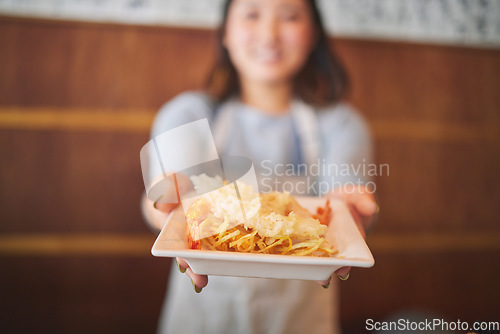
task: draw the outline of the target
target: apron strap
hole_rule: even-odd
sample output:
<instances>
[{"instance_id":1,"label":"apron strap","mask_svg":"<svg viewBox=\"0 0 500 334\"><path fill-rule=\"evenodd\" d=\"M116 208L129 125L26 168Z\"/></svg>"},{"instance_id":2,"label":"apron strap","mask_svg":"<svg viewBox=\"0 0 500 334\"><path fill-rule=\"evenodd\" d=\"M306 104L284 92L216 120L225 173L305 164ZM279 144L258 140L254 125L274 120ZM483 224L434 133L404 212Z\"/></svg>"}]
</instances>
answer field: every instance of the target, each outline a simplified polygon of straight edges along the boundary
<instances>
[{"instance_id":1,"label":"apron strap","mask_svg":"<svg viewBox=\"0 0 500 334\"><path fill-rule=\"evenodd\" d=\"M234 126L234 106L232 99L221 104L218 104L214 109L212 121L212 135L214 139L215 144L219 154L219 157L225 154L231 134L231 130Z\"/></svg>"},{"instance_id":2,"label":"apron strap","mask_svg":"<svg viewBox=\"0 0 500 334\"><path fill-rule=\"evenodd\" d=\"M317 116L313 108L307 104L299 100L297 100L293 103L291 112L293 121L297 130L302 154L305 163L309 166L314 163L318 163L321 149L320 144L320 134Z\"/></svg>"},{"instance_id":3,"label":"apron strap","mask_svg":"<svg viewBox=\"0 0 500 334\"><path fill-rule=\"evenodd\" d=\"M294 126L297 131L301 153L305 163L309 166L314 163L317 163L320 156L320 134L317 116L313 108L307 104L299 100L294 100L291 106L291 115ZM214 112L214 117L212 120L213 135L215 143L220 155L225 153L234 125L234 121L235 113L233 100L230 100L217 106Z\"/></svg>"}]
</instances>

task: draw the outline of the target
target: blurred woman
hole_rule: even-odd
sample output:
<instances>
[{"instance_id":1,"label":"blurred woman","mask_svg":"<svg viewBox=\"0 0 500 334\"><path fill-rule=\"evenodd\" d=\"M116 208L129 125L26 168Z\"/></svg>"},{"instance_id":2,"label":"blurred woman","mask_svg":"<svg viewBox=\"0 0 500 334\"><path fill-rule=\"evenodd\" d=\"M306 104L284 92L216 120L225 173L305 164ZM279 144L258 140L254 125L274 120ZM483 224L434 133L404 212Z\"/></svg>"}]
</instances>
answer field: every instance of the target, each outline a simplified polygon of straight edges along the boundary
<instances>
[{"instance_id":1,"label":"blurred woman","mask_svg":"<svg viewBox=\"0 0 500 334\"><path fill-rule=\"evenodd\" d=\"M303 168L318 162L334 165L347 164L358 165L370 162L372 158L370 134L362 117L349 105L342 101L348 86L347 75L337 57L330 51L326 34L315 2L311 0L229 0L224 3L223 21L219 31L219 55L204 92L189 92L182 94L166 104L157 115L152 131L152 138L180 125L204 118L209 120L219 153L248 157L253 161L259 179L262 183L268 170L276 170L275 166L296 166L294 182L308 178L308 183L317 182L311 187L292 190L303 195L317 195L341 197L347 202L361 230L366 229L377 208L372 194L361 184L368 179L355 180L354 175L327 174L313 177ZM338 333L338 328L337 282L320 282L229 277L210 277L194 274L185 261L177 259L178 270L172 270L167 295L160 322L159 333ZM162 214L170 212L176 205L155 203L144 198L143 209L150 224L159 229ZM337 273L343 280L348 278L350 268L341 268ZM281 184L278 176L275 185ZM180 274L185 272L190 280Z\"/></svg>"}]
</instances>

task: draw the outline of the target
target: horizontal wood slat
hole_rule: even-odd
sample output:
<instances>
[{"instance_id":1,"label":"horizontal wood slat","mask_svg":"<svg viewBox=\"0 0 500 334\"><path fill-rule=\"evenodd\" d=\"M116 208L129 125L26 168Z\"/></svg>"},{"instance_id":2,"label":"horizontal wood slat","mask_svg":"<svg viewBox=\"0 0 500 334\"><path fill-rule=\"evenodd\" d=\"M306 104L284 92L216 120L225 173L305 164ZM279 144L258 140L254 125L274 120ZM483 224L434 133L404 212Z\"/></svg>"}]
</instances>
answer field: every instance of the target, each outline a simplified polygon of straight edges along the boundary
<instances>
[{"instance_id":1,"label":"horizontal wood slat","mask_svg":"<svg viewBox=\"0 0 500 334\"><path fill-rule=\"evenodd\" d=\"M38 108L0 107L0 129L19 129L76 131L81 130L142 133L148 133L150 129L155 116L155 110L126 110L90 109ZM374 120L370 122L375 139L402 139L430 141L461 142L468 142L487 141L500 143L500 124L450 124L437 122Z\"/></svg>"},{"instance_id":2,"label":"horizontal wood slat","mask_svg":"<svg viewBox=\"0 0 500 334\"><path fill-rule=\"evenodd\" d=\"M69 235L55 235L46 234L42 235L6 235L0 236L0 255L47 256L90 255L97 255L138 256L151 256L150 250L155 238L150 235L87 235L83 234Z\"/></svg>"},{"instance_id":3,"label":"horizontal wood slat","mask_svg":"<svg viewBox=\"0 0 500 334\"><path fill-rule=\"evenodd\" d=\"M117 234L99 235L82 234L70 235L46 234L24 235L13 235L0 235L0 256L66 256L71 255L104 256L112 255L121 256L151 256L150 250L156 237L149 235L121 235ZM449 252L500 251L500 234L496 233L490 234L476 234L472 233L463 235L431 234L408 235L402 234L381 234L370 236L367 242L373 252L379 254L390 254L402 252L435 253Z\"/></svg>"},{"instance_id":4,"label":"horizontal wood slat","mask_svg":"<svg viewBox=\"0 0 500 334\"><path fill-rule=\"evenodd\" d=\"M65 109L29 108L0 108L0 128L11 129L56 130L76 131L80 130L103 131L115 131L148 133L150 129L155 115L154 111L105 110L101 109L86 110L78 109L71 110Z\"/></svg>"}]
</instances>

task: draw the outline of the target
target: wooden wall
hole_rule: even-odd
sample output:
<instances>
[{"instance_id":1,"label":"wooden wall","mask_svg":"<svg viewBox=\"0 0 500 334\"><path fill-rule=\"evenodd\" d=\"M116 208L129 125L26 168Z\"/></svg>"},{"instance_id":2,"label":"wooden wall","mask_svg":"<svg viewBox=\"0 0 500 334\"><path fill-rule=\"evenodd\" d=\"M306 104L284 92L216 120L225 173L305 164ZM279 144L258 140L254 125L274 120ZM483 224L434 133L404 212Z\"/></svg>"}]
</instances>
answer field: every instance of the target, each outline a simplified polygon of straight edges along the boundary
<instances>
[{"instance_id":1,"label":"wooden wall","mask_svg":"<svg viewBox=\"0 0 500 334\"><path fill-rule=\"evenodd\" d=\"M143 189L138 152L148 139L148 130L155 112L163 103L184 90L199 88L213 59L214 32L203 30L48 21L2 17L0 21L0 291L0 328L10 332L65 333L154 332L168 273L168 260L153 258L149 253L154 237L145 227L139 211L139 199ZM339 39L334 44L353 77L352 102L366 115L374 132L378 163L390 164L390 175L378 178L378 192L381 208L378 225L368 240L377 262L373 269L352 271L350 280L342 283L342 325L347 333L362 332L365 318L383 319L398 311L416 309L450 320L498 320L500 268L499 182L500 104L500 50L493 50L391 42Z\"/></svg>"}]
</instances>

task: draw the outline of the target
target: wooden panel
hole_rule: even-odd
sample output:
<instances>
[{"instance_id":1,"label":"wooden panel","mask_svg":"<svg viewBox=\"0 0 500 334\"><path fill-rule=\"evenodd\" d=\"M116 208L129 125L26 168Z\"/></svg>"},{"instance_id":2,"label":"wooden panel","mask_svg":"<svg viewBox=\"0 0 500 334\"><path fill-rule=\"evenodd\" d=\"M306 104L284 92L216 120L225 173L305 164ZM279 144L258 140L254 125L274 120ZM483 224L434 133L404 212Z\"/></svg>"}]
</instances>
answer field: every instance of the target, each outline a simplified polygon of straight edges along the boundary
<instances>
[{"instance_id":1,"label":"wooden panel","mask_svg":"<svg viewBox=\"0 0 500 334\"><path fill-rule=\"evenodd\" d=\"M151 248L156 238L151 233L147 234L132 233L124 234L95 234L72 233L74 234L50 233L26 234L22 233L16 234L11 233L4 235L0 235L0 253L4 256L34 256L38 257L53 256L100 256L104 255L109 256L120 256L151 257Z\"/></svg>"},{"instance_id":2,"label":"wooden panel","mask_svg":"<svg viewBox=\"0 0 500 334\"><path fill-rule=\"evenodd\" d=\"M0 276L2 303L1 321L10 331L63 333L70 332L153 332L165 286L166 262L137 254L149 243L139 210L139 198L143 190L139 161L139 149L147 142L152 113L166 101L184 90L201 87L213 55L214 32L206 30L47 21L2 17L0 21L0 150L2 157L0 172L0 201L2 244L13 234L37 240L39 248L0 257L0 266L7 269ZM362 332L365 318L383 319L400 310L418 308L451 320L494 320L499 291L495 284L500 280L498 240L500 218L497 207L500 189L497 173L499 169L500 50L339 39L334 42L352 77L353 85L351 100L366 116L373 127L378 162L390 164L390 175L378 177L378 193L381 209L378 225L371 236L377 265L369 270L354 270L349 281L342 283L342 322L347 333ZM33 315L33 322L26 322L26 311ZM71 256L61 255L69 249Z\"/></svg>"},{"instance_id":3,"label":"wooden panel","mask_svg":"<svg viewBox=\"0 0 500 334\"><path fill-rule=\"evenodd\" d=\"M341 298L342 302L341 313L344 329L348 333L359 333L366 332L364 327L366 319L387 320L403 313L405 318L411 315L415 316L425 314L429 320L434 318L449 321L468 321L471 325L475 321L498 321L498 302L500 295L497 282L500 278L500 256L478 251L479 252L447 252L434 256L424 253L414 253L402 252L389 254L374 253L377 262L374 268L366 270L354 269L348 281L342 283Z\"/></svg>"},{"instance_id":4,"label":"wooden panel","mask_svg":"<svg viewBox=\"0 0 500 334\"><path fill-rule=\"evenodd\" d=\"M139 201L144 189L140 168L139 151L149 138L147 134L135 134L86 131L76 132L52 131L1 130L0 139L3 161L0 176L0 194L3 222L0 227L1 233L38 232L58 231L63 232L147 232L140 212Z\"/></svg>"},{"instance_id":5,"label":"wooden panel","mask_svg":"<svg viewBox=\"0 0 500 334\"><path fill-rule=\"evenodd\" d=\"M213 33L199 30L130 26L43 21L0 18L0 43L8 51L0 53L0 105L36 105L59 106L127 108L157 108L168 99L185 90L200 87L201 81L212 59Z\"/></svg>"},{"instance_id":6,"label":"wooden panel","mask_svg":"<svg viewBox=\"0 0 500 334\"><path fill-rule=\"evenodd\" d=\"M130 26L28 20L0 17L0 43L7 46L0 56L2 75L0 79L0 102L5 105L34 105L132 108L155 108L176 94L190 88L200 87L213 58L214 32L205 30ZM416 120L421 119L451 122L500 122L496 106L500 105L500 96L496 93L500 74L500 54L499 50L342 39L336 39L335 46L348 68L353 80L353 101L371 118Z\"/></svg>"},{"instance_id":7,"label":"wooden panel","mask_svg":"<svg viewBox=\"0 0 500 334\"><path fill-rule=\"evenodd\" d=\"M2 333L155 333L159 313L165 293L165 282L170 268L169 261L152 258L114 257L101 256L95 257L45 257L0 257L0 268L9 268L0 274L0 294L2 298L0 305L0 320Z\"/></svg>"},{"instance_id":8,"label":"wooden panel","mask_svg":"<svg viewBox=\"0 0 500 334\"><path fill-rule=\"evenodd\" d=\"M449 123L469 124L500 123L500 116L498 112L500 104L500 96L498 92L500 72L500 50L488 49L477 49L458 47L403 43L381 42L357 40L338 40L335 44L349 70L353 83L353 102L371 119L391 120L395 119L416 121L421 120Z\"/></svg>"},{"instance_id":9,"label":"wooden panel","mask_svg":"<svg viewBox=\"0 0 500 334\"><path fill-rule=\"evenodd\" d=\"M486 142L480 144L472 143L444 143L404 140L390 140L386 139L377 141L377 158L380 163L390 164L390 176L379 176L377 188L381 206L379 231L425 231L446 232L499 231L498 200L500 193L500 183L495 179L499 166L498 156L492 152L498 151L498 144Z\"/></svg>"}]
</instances>

